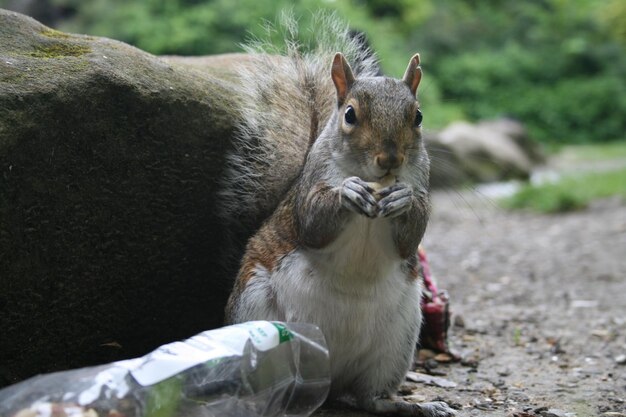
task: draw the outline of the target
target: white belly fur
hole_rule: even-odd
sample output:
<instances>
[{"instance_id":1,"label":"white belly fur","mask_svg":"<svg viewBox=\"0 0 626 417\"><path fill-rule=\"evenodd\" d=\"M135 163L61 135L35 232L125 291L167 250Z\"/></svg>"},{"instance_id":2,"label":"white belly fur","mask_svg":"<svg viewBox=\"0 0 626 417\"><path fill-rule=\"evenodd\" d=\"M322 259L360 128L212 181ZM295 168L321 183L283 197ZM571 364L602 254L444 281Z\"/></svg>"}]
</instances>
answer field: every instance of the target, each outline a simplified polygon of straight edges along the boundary
<instances>
[{"instance_id":1,"label":"white belly fur","mask_svg":"<svg viewBox=\"0 0 626 417\"><path fill-rule=\"evenodd\" d=\"M391 235L389 219L372 220L356 215L340 237L332 244L320 251L297 250L284 257L267 282L275 296L277 311L267 319L316 323L324 333L330 349L333 391L335 395L350 391L359 395L381 394L392 390L400 383L410 364L421 320L420 301L422 284L408 276L396 251ZM259 319L264 317L249 317L249 319Z\"/></svg>"}]
</instances>

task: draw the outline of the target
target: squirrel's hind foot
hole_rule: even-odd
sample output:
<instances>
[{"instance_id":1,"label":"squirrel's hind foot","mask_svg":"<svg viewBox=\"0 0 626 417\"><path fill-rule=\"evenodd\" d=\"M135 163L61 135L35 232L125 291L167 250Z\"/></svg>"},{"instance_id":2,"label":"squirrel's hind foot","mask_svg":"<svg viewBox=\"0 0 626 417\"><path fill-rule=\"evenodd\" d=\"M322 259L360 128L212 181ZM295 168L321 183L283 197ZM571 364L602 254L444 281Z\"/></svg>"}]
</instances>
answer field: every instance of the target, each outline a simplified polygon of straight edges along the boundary
<instances>
[{"instance_id":1,"label":"squirrel's hind foot","mask_svg":"<svg viewBox=\"0 0 626 417\"><path fill-rule=\"evenodd\" d=\"M443 402L413 403L391 398L383 397L377 397L363 401L359 401L358 406L366 411L377 414L384 415L394 415L412 417L452 417L457 415L456 411Z\"/></svg>"}]
</instances>

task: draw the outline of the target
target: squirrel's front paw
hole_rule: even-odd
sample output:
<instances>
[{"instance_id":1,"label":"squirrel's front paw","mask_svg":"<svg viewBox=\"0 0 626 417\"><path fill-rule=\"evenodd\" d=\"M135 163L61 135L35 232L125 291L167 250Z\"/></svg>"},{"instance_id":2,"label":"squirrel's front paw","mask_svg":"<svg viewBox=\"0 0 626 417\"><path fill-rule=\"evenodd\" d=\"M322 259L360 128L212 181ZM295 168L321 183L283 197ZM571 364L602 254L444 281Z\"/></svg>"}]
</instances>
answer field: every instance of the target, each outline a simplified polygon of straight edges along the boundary
<instances>
[{"instance_id":1,"label":"squirrel's front paw","mask_svg":"<svg viewBox=\"0 0 626 417\"><path fill-rule=\"evenodd\" d=\"M349 177L343 181L341 188L341 202L343 206L352 211L370 218L374 218L378 216L379 208L377 201L373 194L374 190L364 181L357 177Z\"/></svg>"},{"instance_id":2,"label":"squirrel's front paw","mask_svg":"<svg viewBox=\"0 0 626 417\"><path fill-rule=\"evenodd\" d=\"M414 194L411 186L404 183L397 183L378 192L378 195L380 199L378 203L379 207L379 217L395 217L409 210L413 203L413 198Z\"/></svg>"}]
</instances>

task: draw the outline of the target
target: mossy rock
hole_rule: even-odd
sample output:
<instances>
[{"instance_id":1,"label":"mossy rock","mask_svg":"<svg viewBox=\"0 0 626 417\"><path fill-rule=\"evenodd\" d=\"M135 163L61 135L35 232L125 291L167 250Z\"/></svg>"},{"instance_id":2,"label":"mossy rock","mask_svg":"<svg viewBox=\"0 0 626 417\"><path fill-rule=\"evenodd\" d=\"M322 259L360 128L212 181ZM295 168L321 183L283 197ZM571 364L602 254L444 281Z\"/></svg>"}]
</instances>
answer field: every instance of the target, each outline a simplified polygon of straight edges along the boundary
<instances>
[{"instance_id":1,"label":"mossy rock","mask_svg":"<svg viewBox=\"0 0 626 417\"><path fill-rule=\"evenodd\" d=\"M39 373L102 363L144 354L156 346L220 325L229 286L216 255L224 232L215 217L215 196L237 114L228 71L203 72L167 61L113 40L56 32L21 14L0 10L0 387Z\"/></svg>"}]
</instances>

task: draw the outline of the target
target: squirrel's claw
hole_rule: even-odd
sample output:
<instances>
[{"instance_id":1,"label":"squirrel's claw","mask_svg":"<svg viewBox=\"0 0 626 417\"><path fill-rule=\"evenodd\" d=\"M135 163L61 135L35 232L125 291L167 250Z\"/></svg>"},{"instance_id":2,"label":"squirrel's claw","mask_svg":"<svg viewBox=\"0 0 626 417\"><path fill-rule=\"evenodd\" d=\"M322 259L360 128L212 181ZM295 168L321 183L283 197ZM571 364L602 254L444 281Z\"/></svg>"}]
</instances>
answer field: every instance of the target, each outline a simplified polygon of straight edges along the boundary
<instances>
[{"instance_id":1,"label":"squirrel's claw","mask_svg":"<svg viewBox=\"0 0 626 417\"><path fill-rule=\"evenodd\" d=\"M456 416L457 412L453 409L448 406L445 402L435 401L437 402L433 402L423 403L419 404L421 413L420 415L427 417L449 417Z\"/></svg>"},{"instance_id":2,"label":"squirrel's claw","mask_svg":"<svg viewBox=\"0 0 626 417\"><path fill-rule=\"evenodd\" d=\"M370 218L378 217L379 207L373 194L374 190L364 181L357 177L350 177L343 181L341 189L341 202L344 207L358 214L364 215Z\"/></svg>"},{"instance_id":3,"label":"squirrel's claw","mask_svg":"<svg viewBox=\"0 0 626 417\"><path fill-rule=\"evenodd\" d=\"M409 185L402 183L397 183L379 192L379 195L383 197L379 202L379 217L395 217L407 211L411 208L413 201L413 197L414 197L412 189Z\"/></svg>"}]
</instances>

